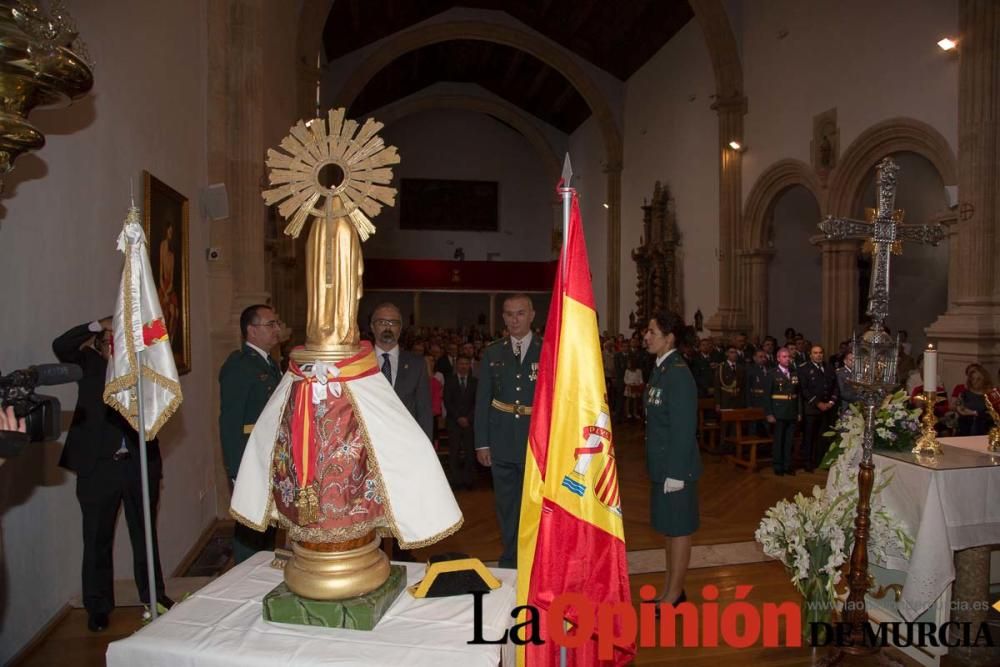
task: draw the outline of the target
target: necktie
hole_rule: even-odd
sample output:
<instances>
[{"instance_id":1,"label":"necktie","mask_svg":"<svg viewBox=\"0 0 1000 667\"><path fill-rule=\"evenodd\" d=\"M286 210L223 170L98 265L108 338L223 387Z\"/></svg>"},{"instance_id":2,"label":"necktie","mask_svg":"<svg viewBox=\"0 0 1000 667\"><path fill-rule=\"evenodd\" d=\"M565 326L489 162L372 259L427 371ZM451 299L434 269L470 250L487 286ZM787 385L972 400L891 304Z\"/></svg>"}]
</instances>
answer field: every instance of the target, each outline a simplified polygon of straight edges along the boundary
<instances>
[{"instance_id":1,"label":"necktie","mask_svg":"<svg viewBox=\"0 0 1000 667\"><path fill-rule=\"evenodd\" d=\"M515 341L514 353L520 364L522 357L522 349L520 341Z\"/></svg>"},{"instance_id":2,"label":"necktie","mask_svg":"<svg viewBox=\"0 0 1000 667\"><path fill-rule=\"evenodd\" d=\"M462 391L465 391L466 387L466 378L465 376L461 376L459 377L460 385Z\"/></svg>"},{"instance_id":3,"label":"necktie","mask_svg":"<svg viewBox=\"0 0 1000 667\"><path fill-rule=\"evenodd\" d=\"M384 361L381 367L382 372L391 385L392 381L392 372L389 353L383 353L382 356Z\"/></svg>"}]
</instances>

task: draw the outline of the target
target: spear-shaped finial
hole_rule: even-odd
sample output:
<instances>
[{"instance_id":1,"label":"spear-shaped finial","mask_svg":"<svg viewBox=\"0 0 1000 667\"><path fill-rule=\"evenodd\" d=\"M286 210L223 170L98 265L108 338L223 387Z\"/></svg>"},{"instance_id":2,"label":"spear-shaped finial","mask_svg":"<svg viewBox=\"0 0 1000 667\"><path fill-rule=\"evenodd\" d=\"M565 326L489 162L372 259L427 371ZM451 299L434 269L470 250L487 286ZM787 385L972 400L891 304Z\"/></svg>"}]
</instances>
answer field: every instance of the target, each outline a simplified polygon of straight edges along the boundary
<instances>
[{"instance_id":1,"label":"spear-shaped finial","mask_svg":"<svg viewBox=\"0 0 1000 667\"><path fill-rule=\"evenodd\" d=\"M135 207L134 196L134 180L130 176L130 207Z\"/></svg>"},{"instance_id":2,"label":"spear-shaped finial","mask_svg":"<svg viewBox=\"0 0 1000 667\"><path fill-rule=\"evenodd\" d=\"M567 151L565 155L563 168L561 176L563 181L562 186L565 188L570 188L571 184L570 182L573 174L569 155Z\"/></svg>"}]
</instances>

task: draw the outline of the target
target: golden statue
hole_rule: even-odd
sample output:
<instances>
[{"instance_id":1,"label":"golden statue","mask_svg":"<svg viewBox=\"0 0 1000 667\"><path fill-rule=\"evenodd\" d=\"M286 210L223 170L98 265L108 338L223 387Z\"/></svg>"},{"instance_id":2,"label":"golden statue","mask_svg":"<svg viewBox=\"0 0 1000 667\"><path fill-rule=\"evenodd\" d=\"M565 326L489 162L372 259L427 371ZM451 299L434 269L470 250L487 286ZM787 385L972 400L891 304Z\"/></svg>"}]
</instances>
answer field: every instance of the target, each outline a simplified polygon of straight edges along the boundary
<instances>
[{"instance_id":1,"label":"golden statue","mask_svg":"<svg viewBox=\"0 0 1000 667\"><path fill-rule=\"evenodd\" d=\"M360 338L357 322L357 311L362 292L363 264L360 243L376 231L370 220L382 210L382 203L394 205L396 190L385 185L391 181L393 171L387 166L400 162L396 147L387 147L377 133L384 125L369 118L355 135L358 125L354 120L344 120L345 109L329 111L327 120L318 118L306 123L299 121L280 145L288 154L268 149L269 183L278 186L262 193L268 206L284 200L279 206L279 213L289 221L284 233L297 238L310 217L316 218L309 233L306 250L307 318L305 349L293 352L291 357L299 361L330 361L344 359L358 351Z\"/></svg>"},{"instance_id":2,"label":"golden statue","mask_svg":"<svg viewBox=\"0 0 1000 667\"><path fill-rule=\"evenodd\" d=\"M312 217L306 248L307 321L305 347L292 350L290 366L254 425L234 488L230 513L243 524L263 532L269 524L284 527L293 543L293 555L285 567L284 583L292 594L313 600L336 601L364 596L379 600L375 621L406 584L401 568L391 565L379 546L381 536L394 536L404 549L431 545L459 529L463 519L429 440L395 393L377 364L371 344L360 340L357 312L362 294L363 261L360 243L376 231L370 219L395 200L396 190L387 186L400 156L376 134L383 125L369 118L362 126L344 118L345 109L335 109L324 118L298 122L280 144L282 151L268 150L266 161L272 186L262 197L289 221L283 232L297 238ZM265 601L265 615L272 613L271 603Z\"/></svg>"}]
</instances>

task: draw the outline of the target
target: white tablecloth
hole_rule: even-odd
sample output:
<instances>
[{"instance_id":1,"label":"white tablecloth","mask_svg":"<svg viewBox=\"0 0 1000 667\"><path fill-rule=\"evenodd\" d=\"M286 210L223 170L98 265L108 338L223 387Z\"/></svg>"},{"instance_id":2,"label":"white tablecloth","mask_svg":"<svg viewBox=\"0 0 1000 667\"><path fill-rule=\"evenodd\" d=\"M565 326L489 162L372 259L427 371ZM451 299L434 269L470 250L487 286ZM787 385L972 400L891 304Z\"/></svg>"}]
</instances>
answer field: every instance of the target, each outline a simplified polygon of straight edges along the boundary
<instances>
[{"instance_id":1,"label":"white tablecloth","mask_svg":"<svg viewBox=\"0 0 1000 667\"><path fill-rule=\"evenodd\" d=\"M955 578L954 552L972 547L1000 543L1000 465L936 470L905 462L875 453L874 462L880 468L893 466L894 480L882 491L885 504L905 522L915 543L910 560L891 556L886 564L889 568L907 572L898 610L905 619L913 621L938 600ZM942 438L942 444L986 454L986 437ZM1000 464L1000 457L994 457L995 464ZM989 462L989 457L979 457L984 462ZM947 450L943 460L948 461Z\"/></svg>"},{"instance_id":2,"label":"white tablecloth","mask_svg":"<svg viewBox=\"0 0 1000 667\"><path fill-rule=\"evenodd\" d=\"M262 620L262 597L282 581L282 572L269 566L273 553L262 551L211 583L132 636L108 645L107 667L172 667L195 666L242 667L288 665L376 665L394 667L460 665L461 667L490 666L513 665L513 644L468 645L473 638L473 596L415 599L405 590L373 631L357 631L272 623ZM483 637L488 640L500 638L514 621L509 612L515 607L516 570L492 569L503 585L483 598ZM407 568L407 587L423 578L424 564L400 563Z\"/></svg>"}]
</instances>

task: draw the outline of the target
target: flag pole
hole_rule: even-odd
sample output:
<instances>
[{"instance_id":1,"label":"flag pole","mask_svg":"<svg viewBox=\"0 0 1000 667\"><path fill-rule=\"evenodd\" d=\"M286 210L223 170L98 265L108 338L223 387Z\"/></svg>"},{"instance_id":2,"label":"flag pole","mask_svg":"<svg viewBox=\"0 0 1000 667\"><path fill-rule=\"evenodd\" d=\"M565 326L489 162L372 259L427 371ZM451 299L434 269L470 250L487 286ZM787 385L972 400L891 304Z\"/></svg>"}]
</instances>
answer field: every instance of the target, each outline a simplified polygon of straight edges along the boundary
<instances>
[{"instance_id":1,"label":"flag pole","mask_svg":"<svg viewBox=\"0 0 1000 667\"><path fill-rule=\"evenodd\" d=\"M565 284L567 269L567 257L568 239L572 194L571 182L572 176L572 169L568 151L565 155L562 173L562 186L559 190L562 198L563 208L563 218L562 245L560 251L561 282ZM560 646L560 667L567 667L568 661L568 651L566 646ZM564 630L568 632L571 624L563 618Z\"/></svg>"},{"instance_id":2,"label":"flag pole","mask_svg":"<svg viewBox=\"0 0 1000 667\"><path fill-rule=\"evenodd\" d=\"M573 174L569 155L567 151L565 155L562 173L562 185L559 189L562 198L563 208L563 218L562 241L560 256L562 260L565 260L568 241L571 202L572 196L571 179ZM561 278L565 281L566 261L561 261L562 271L563 272Z\"/></svg>"},{"instance_id":3,"label":"flag pole","mask_svg":"<svg viewBox=\"0 0 1000 667\"><path fill-rule=\"evenodd\" d=\"M156 620L158 616L158 604L155 573L155 563L152 533L152 515L151 510L147 451L142 378L144 350L136 349L136 393L138 426L137 430L139 450L141 483L143 507L145 547L146 551L149 606L152 620ZM136 271L136 277L138 288L137 293L142 294L142 271ZM130 180L130 187L131 207L135 208L134 196ZM133 328L137 325L141 327L141 323L130 322ZM129 331L127 335L134 336L134 331ZM131 262L131 254L126 260Z\"/></svg>"}]
</instances>

